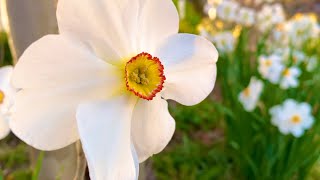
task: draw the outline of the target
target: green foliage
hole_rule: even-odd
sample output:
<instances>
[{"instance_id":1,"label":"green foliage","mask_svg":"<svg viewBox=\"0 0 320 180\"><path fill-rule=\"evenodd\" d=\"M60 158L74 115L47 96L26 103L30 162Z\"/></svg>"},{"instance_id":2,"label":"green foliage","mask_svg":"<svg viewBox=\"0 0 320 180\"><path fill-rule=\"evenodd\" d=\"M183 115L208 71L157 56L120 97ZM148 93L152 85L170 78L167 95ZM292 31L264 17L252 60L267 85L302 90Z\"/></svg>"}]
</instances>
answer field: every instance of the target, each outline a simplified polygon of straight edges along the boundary
<instances>
[{"instance_id":1,"label":"green foliage","mask_svg":"<svg viewBox=\"0 0 320 180\"><path fill-rule=\"evenodd\" d=\"M215 179L217 178L224 179L225 175L230 168L228 154L224 153L225 149L224 145L223 132L222 128L224 124L220 121L221 113L217 111L219 105L215 101L208 98L207 100L196 106L190 107L186 107L181 105L171 104L171 113L176 120L177 128L175 136L170 145L170 147L160 154L153 157L152 159L153 165L157 179Z\"/></svg>"},{"instance_id":2,"label":"green foliage","mask_svg":"<svg viewBox=\"0 0 320 180\"><path fill-rule=\"evenodd\" d=\"M12 56L10 50L8 42L8 38L6 33L4 32L0 32L0 62L1 66L10 65L14 64L13 63L12 60Z\"/></svg>"}]
</instances>

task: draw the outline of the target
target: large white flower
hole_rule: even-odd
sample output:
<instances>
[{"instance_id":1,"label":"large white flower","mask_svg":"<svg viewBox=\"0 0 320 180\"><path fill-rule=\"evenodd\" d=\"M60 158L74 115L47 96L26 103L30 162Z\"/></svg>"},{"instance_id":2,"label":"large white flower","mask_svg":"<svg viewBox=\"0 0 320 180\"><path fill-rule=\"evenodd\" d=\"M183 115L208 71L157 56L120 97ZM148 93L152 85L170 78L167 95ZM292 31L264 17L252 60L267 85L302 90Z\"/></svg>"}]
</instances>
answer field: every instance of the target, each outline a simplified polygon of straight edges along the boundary
<instances>
[{"instance_id":1,"label":"large white flower","mask_svg":"<svg viewBox=\"0 0 320 180\"><path fill-rule=\"evenodd\" d=\"M1 68L0 69L0 139L2 139L8 135L10 131L10 129L8 123L11 119L11 111L13 106L15 94L16 94L16 89L11 86L10 82L13 69L13 67L11 66L6 66Z\"/></svg>"},{"instance_id":2,"label":"large white flower","mask_svg":"<svg viewBox=\"0 0 320 180\"><path fill-rule=\"evenodd\" d=\"M301 75L301 70L297 67L292 67L288 68L285 68L282 72L282 77L280 81L280 87L283 89L293 88L298 87L299 83L298 77Z\"/></svg>"},{"instance_id":3,"label":"large white flower","mask_svg":"<svg viewBox=\"0 0 320 180\"><path fill-rule=\"evenodd\" d=\"M263 88L263 82L255 77L252 77L250 81L250 83L248 87L246 88L240 93L238 98L239 100L242 104L246 111L250 112L254 110L261 95Z\"/></svg>"},{"instance_id":4,"label":"large white flower","mask_svg":"<svg viewBox=\"0 0 320 180\"><path fill-rule=\"evenodd\" d=\"M259 65L258 70L262 77L270 81L271 83L276 84L280 81L281 74L284 68L284 66L282 63L282 57L276 54L273 54L269 56L260 56L259 59Z\"/></svg>"},{"instance_id":5,"label":"large white flower","mask_svg":"<svg viewBox=\"0 0 320 180\"><path fill-rule=\"evenodd\" d=\"M189 34L177 34L179 25L179 19L177 11L171 0L59 0L57 10L57 16L60 35L48 35L34 43L25 51L15 68L13 76L13 85L23 89L18 94L16 100L16 110L10 123L13 132L20 138L33 147L43 150L55 150L66 146L80 139L87 159L91 178L96 179L135 179L138 175L138 163L163 150L170 140L174 132L175 122L167 110L168 106L166 99L173 99L185 105L195 105L207 97L214 87L216 76L216 64L218 53L212 43L201 37Z\"/></svg>"},{"instance_id":6,"label":"large white flower","mask_svg":"<svg viewBox=\"0 0 320 180\"><path fill-rule=\"evenodd\" d=\"M270 109L270 113L272 117L271 121L273 125L277 126L279 128L280 132L284 134L288 134L290 133L294 135L295 137L299 137L303 135L304 131L312 127L313 123L314 123L314 119L312 115L312 109L310 105L306 103L299 103L291 99L287 99L283 104L284 105L278 105Z\"/></svg>"}]
</instances>

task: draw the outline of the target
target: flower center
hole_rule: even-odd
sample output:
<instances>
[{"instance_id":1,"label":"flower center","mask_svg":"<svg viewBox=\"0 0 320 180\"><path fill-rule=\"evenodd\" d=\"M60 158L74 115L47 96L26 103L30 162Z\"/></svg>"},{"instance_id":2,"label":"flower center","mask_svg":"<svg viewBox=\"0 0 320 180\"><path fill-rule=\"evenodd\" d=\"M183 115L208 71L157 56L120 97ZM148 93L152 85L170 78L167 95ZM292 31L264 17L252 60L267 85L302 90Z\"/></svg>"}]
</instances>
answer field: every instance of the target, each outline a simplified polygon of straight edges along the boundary
<instances>
[{"instance_id":1,"label":"flower center","mask_svg":"<svg viewBox=\"0 0 320 180\"><path fill-rule=\"evenodd\" d=\"M244 88L243 94L244 92L244 96L249 97L251 93L251 92L250 88L246 88L245 90Z\"/></svg>"},{"instance_id":2,"label":"flower center","mask_svg":"<svg viewBox=\"0 0 320 180\"><path fill-rule=\"evenodd\" d=\"M290 69L286 68L288 69L286 69L283 71L283 75L287 77L291 75Z\"/></svg>"},{"instance_id":3,"label":"flower center","mask_svg":"<svg viewBox=\"0 0 320 180\"><path fill-rule=\"evenodd\" d=\"M268 68L269 67L272 65L272 60L268 59L266 61L265 59L265 64Z\"/></svg>"},{"instance_id":4,"label":"flower center","mask_svg":"<svg viewBox=\"0 0 320 180\"><path fill-rule=\"evenodd\" d=\"M299 124L301 121L301 117L299 115L295 115L291 118L291 122L294 124Z\"/></svg>"},{"instance_id":5,"label":"flower center","mask_svg":"<svg viewBox=\"0 0 320 180\"><path fill-rule=\"evenodd\" d=\"M5 96L4 92L1 90L0 91L0 104L2 104L4 100Z\"/></svg>"},{"instance_id":6,"label":"flower center","mask_svg":"<svg viewBox=\"0 0 320 180\"><path fill-rule=\"evenodd\" d=\"M165 79L164 72L164 68L160 61L157 57L153 57L147 53L141 53L136 56L132 58L126 63L125 70L125 77L127 90L133 93L137 96L144 99L148 100L152 100L158 92L162 90Z\"/></svg>"}]
</instances>

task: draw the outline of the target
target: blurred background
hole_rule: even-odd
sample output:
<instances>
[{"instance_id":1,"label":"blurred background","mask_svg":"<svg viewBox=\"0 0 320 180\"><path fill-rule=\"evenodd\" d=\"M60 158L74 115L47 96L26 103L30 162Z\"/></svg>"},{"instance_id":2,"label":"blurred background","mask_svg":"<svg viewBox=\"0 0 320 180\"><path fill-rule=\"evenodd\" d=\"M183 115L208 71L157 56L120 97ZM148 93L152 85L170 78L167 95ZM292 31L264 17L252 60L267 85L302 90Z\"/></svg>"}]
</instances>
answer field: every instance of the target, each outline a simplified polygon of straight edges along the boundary
<instances>
[{"instance_id":1,"label":"blurred background","mask_svg":"<svg viewBox=\"0 0 320 180\"><path fill-rule=\"evenodd\" d=\"M157 179L162 180L171 179L175 180L248 179L320 179L320 96L318 92L320 88L320 39L319 32L320 0L173 0L179 12L181 18L180 27L181 32L198 34L210 40L218 49L220 56L218 64L218 77L216 87L210 96L200 104L192 107L186 107L170 101L170 111L176 122L176 131L172 140L165 150L149 159L143 166L141 173L141 178L151 180ZM42 8L36 8L35 1L2 0L1 4L0 43L0 66L13 64L29 44L46 34L57 33L54 14L55 3L39 3ZM43 165L43 154L38 152L34 155L28 146L11 134L0 142L0 179L17 180L37 179ZM299 125L305 117L293 118L296 127L304 129L299 134L287 124L277 123L284 113L290 119L290 114L294 109L285 110L285 101L289 99L294 100L297 104L304 103L310 108L310 112L306 115L313 122L308 126ZM51 179L69 179L62 175L68 168L59 166L55 171L56 175ZM24 13L32 19L27 21L18 13ZM270 109L282 108L280 112L275 112ZM271 76L278 73L278 78ZM300 73L293 74L294 69Z\"/></svg>"}]
</instances>

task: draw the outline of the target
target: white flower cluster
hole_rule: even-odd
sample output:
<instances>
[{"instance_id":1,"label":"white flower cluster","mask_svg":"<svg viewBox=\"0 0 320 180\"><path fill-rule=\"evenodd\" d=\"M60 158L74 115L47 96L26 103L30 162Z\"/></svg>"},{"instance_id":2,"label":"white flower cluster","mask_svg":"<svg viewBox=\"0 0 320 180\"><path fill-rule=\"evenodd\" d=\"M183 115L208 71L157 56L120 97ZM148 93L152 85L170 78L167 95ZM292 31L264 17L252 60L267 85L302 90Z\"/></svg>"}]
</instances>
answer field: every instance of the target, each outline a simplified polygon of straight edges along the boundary
<instances>
[{"instance_id":1,"label":"white flower cluster","mask_svg":"<svg viewBox=\"0 0 320 180\"><path fill-rule=\"evenodd\" d=\"M298 66L294 65L287 67L286 66L283 57L275 53L269 56L265 56L263 55L259 57L259 65L258 70L262 77L267 80L274 84L280 84L280 87L283 89L295 88L298 87L299 83L298 79L302 72L301 71L298 67Z\"/></svg>"},{"instance_id":2,"label":"white flower cluster","mask_svg":"<svg viewBox=\"0 0 320 180\"><path fill-rule=\"evenodd\" d=\"M291 134L296 137L300 137L303 135L304 131L311 128L314 122L314 118L312 115L312 109L310 105L306 103L299 103L296 101L291 99L287 99L283 104L284 105L279 105L275 106L270 109L271 121L272 124L278 127L280 132L286 135ZM249 84L247 88L246 88L239 94L238 98L240 102L243 106L246 111L251 112L255 109L259 101L264 86L262 81L257 79L256 77L252 77Z\"/></svg>"},{"instance_id":3,"label":"white flower cluster","mask_svg":"<svg viewBox=\"0 0 320 180\"><path fill-rule=\"evenodd\" d=\"M291 19L280 24L275 28L272 31L273 42L276 41L276 46L275 45L274 43L270 44L271 46L275 47L286 47L291 46L297 48L301 48L302 45L307 41L311 39L318 38L320 34L320 27L317 21L317 18L315 14L301 14L299 13L292 17Z\"/></svg>"},{"instance_id":4,"label":"white flower cluster","mask_svg":"<svg viewBox=\"0 0 320 180\"><path fill-rule=\"evenodd\" d=\"M276 4L272 5L264 5L260 11L257 15L257 19L258 29L262 32L266 32L276 25L281 23L285 21L285 14L283 8L281 4Z\"/></svg>"},{"instance_id":5,"label":"white flower cluster","mask_svg":"<svg viewBox=\"0 0 320 180\"><path fill-rule=\"evenodd\" d=\"M285 19L285 15L282 6L279 4L272 4L274 5L265 4L259 12L257 12L253 9L248 7L242 6L236 1L232 0L224 0L219 3L213 0L209 0L207 4L205 5L204 9L205 13L207 13L210 18L214 19L218 17L222 20L228 22L232 22L240 24L244 26L251 26L257 24L259 29L263 32L269 31L271 27L284 21ZM259 4L262 2L258 2Z\"/></svg>"},{"instance_id":6,"label":"white flower cluster","mask_svg":"<svg viewBox=\"0 0 320 180\"><path fill-rule=\"evenodd\" d=\"M238 2L231 0L223 0L222 3L217 6L217 16L221 19L225 21L231 22L235 22L245 26L252 26L255 22L256 16L255 18L256 14L255 10L247 7L242 7Z\"/></svg>"}]
</instances>

